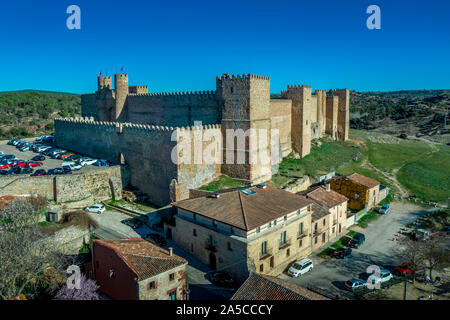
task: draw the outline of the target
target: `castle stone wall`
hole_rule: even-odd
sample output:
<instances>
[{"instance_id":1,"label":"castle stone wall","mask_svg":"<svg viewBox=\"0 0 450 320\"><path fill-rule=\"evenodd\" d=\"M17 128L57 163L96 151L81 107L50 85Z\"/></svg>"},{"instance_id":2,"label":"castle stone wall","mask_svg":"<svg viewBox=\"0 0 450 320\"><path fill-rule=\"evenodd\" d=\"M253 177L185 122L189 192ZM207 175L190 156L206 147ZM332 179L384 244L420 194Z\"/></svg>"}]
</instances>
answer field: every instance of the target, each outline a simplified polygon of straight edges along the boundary
<instances>
[{"instance_id":1,"label":"castle stone wall","mask_svg":"<svg viewBox=\"0 0 450 320\"><path fill-rule=\"evenodd\" d=\"M216 100L215 92L210 91L204 92L176 93L150 94L146 94L128 95L127 102L127 121L134 123L138 123L168 126L193 126L195 121L201 121L203 125L220 123L220 109Z\"/></svg>"},{"instance_id":2,"label":"castle stone wall","mask_svg":"<svg viewBox=\"0 0 450 320\"><path fill-rule=\"evenodd\" d=\"M337 139L337 130L338 112L339 98L336 96L328 96L326 100L327 113L326 114L326 133L330 135L333 139Z\"/></svg>"},{"instance_id":3,"label":"castle stone wall","mask_svg":"<svg viewBox=\"0 0 450 320\"><path fill-rule=\"evenodd\" d=\"M291 129L291 117L292 101L287 99L270 99L270 109L271 129L278 129L279 133L281 152L281 156L285 157L292 152Z\"/></svg>"},{"instance_id":4,"label":"castle stone wall","mask_svg":"<svg viewBox=\"0 0 450 320\"><path fill-rule=\"evenodd\" d=\"M96 93L91 93L93 94L82 94L81 97L82 113L82 117L94 117L94 119L98 119L99 115L98 111L99 111L97 104L96 97L97 97Z\"/></svg>"}]
</instances>

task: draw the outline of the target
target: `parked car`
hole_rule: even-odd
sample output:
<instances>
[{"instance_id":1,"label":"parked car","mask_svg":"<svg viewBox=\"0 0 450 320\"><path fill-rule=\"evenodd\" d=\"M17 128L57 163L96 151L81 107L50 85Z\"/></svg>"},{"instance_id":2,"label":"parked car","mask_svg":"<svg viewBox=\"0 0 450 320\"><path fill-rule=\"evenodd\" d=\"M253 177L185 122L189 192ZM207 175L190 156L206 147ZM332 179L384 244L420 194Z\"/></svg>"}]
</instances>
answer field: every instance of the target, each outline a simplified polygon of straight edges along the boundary
<instances>
[{"instance_id":1,"label":"parked car","mask_svg":"<svg viewBox=\"0 0 450 320\"><path fill-rule=\"evenodd\" d=\"M30 160L35 161L44 161L46 159L45 156L41 155L37 155L35 156Z\"/></svg>"},{"instance_id":2,"label":"parked car","mask_svg":"<svg viewBox=\"0 0 450 320\"><path fill-rule=\"evenodd\" d=\"M80 159L80 163L82 166L89 165L94 165L97 161L97 159L87 158L89 157L84 157Z\"/></svg>"},{"instance_id":3,"label":"parked car","mask_svg":"<svg viewBox=\"0 0 450 320\"><path fill-rule=\"evenodd\" d=\"M30 175L33 176L42 176L46 175L46 170L42 169L40 169L36 170L33 174Z\"/></svg>"},{"instance_id":4,"label":"parked car","mask_svg":"<svg viewBox=\"0 0 450 320\"><path fill-rule=\"evenodd\" d=\"M27 166L27 162L24 161L24 160L20 160L18 161L12 165L16 167L25 168Z\"/></svg>"},{"instance_id":5,"label":"parked car","mask_svg":"<svg viewBox=\"0 0 450 320\"><path fill-rule=\"evenodd\" d=\"M65 168L70 168L71 171L78 170L82 168L82 166L81 165L74 162L63 162L62 167Z\"/></svg>"},{"instance_id":6,"label":"parked car","mask_svg":"<svg viewBox=\"0 0 450 320\"><path fill-rule=\"evenodd\" d=\"M43 164L42 162L30 161L28 163L27 161L27 166L30 167L35 167L42 166Z\"/></svg>"},{"instance_id":7,"label":"parked car","mask_svg":"<svg viewBox=\"0 0 450 320\"><path fill-rule=\"evenodd\" d=\"M0 169L8 169L12 166L10 164L0 164Z\"/></svg>"},{"instance_id":8,"label":"parked car","mask_svg":"<svg viewBox=\"0 0 450 320\"><path fill-rule=\"evenodd\" d=\"M43 175L54 175L55 174L55 170L57 169L50 169Z\"/></svg>"},{"instance_id":9,"label":"parked car","mask_svg":"<svg viewBox=\"0 0 450 320\"><path fill-rule=\"evenodd\" d=\"M147 235L145 238L146 240L151 242L160 246L163 246L167 244L167 242L165 238L158 234L152 233L151 234L147 234Z\"/></svg>"},{"instance_id":10,"label":"parked car","mask_svg":"<svg viewBox=\"0 0 450 320\"><path fill-rule=\"evenodd\" d=\"M390 210L390 206L388 205L384 205L379 209L379 213L382 214L387 214Z\"/></svg>"},{"instance_id":11,"label":"parked car","mask_svg":"<svg viewBox=\"0 0 450 320\"><path fill-rule=\"evenodd\" d=\"M20 174L22 170L22 169L23 168L19 167L15 166L17 167L12 167L8 170L7 175L9 175Z\"/></svg>"},{"instance_id":12,"label":"parked car","mask_svg":"<svg viewBox=\"0 0 450 320\"><path fill-rule=\"evenodd\" d=\"M15 155L11 154L5 154L7 155L2 155L1 159L4 160L13 160L15 159Z\"/></svg>"},{"instance_id":13,"label":"parked car","mask_svg":"<svg viewBox=\"0 0 450 320\"><path fill-rule=\"evenodd\" d=\"M236 283L229 273L222 271L216 271L211 274L210 279L211 277L211 282L218 286L223 287L230 288L234 288L236 285Z\"/></svg>"},{"instance_id":14,"label":"parked car","mask_svg":"<svg viewBox=\"0 0 450 320\"><path fill-rule=\"evenodd\" d=\"M304 274L309 271L313 269L313 263L311 259L305 258L294 262L288 270L288 273L290 276L297 277Z\"/></svg>"},{"instance_id":15,"label":"parked car","mask_svg":"<svg viewBox=\"0 0 450 320\"><path fill-rule=\"evenodd\" d=\"M29 174L33 173L34 169L27 167L26 167L22 169L21 174Z\"/></svg>"},{"instance_id":16,"label":"parked car","mask_svg":"<svg viewBox=\"0 0 450 320\"><path fill-rule=\"evenodd\" d=\"M36 152L41 152L51 149L51 147L49 146L39 146L36 150L38 151Z\"/></svg>"},{"instance_id":17,"label":"parked car","mask_svg":"<svg viewBox=\"0 0 450 320\"><path fill-rule=\"evenodd\" d=\"M87 207L84 209L88 212L94 213L98 213L98 214L102 213L106 210L103 204L94 204L94 205Z\"/></svg>"},{"instance_id":18,"label":"parked car","mask_svg":"<svg viewBox=\"0 0 450 320\"><path fill-rule=\"evenodd\" d=\"M368 277L367 282L372 284L374 285L377 283L383 284L393 279L393 276L389 270L385 269L381 269L379 273L379 275L373 274L372 274Z\"/></svg>"},{"instance_id":19,"label":"parked car","mask_svg":"<svg viewBox=\"0 0 450 320\"><path fill-rule=\"evenodd\" d=\"M340 248L336 250L334 254L335 258L342 259L343 259L348 256L351 256L352 252L352 249L350 248Z\"/></svg>"},{"instance_id":20,"label":"parked car","mask_svg":"<svg viewBox=\"0 0 450 320\"><path fill-rule=\"evenodd\" d=\"M348 290L354 292L356 292L364 289L367 288L367 282L361 279L352 278L344 283L344 287Z\"/></svg>"},{"instance_id":21,"label":"parked car","mask_svg":"<svg viewBox=\"0 0 450 320\"><path fill-rule=\"evenodd\" d=\"M412 274L413 272L413 270L411 264L412 263L406 262L398 266L394 269L394 274L401 276L406 275Z\"/></svg>"},{"instance_id":22,"label":"parked car","mask_svg":"<svg viewBox=\"0 0 450 320\"><path fill-rule=\"evenodd\" d=\"M70 156L74 155L74 154L70 152L68 152L60 154L57 158L60 159L64 160Z\"/></svg>"},{"instance_id":23,"label":"parked car","mask_svg":"<svg viewBox=\"0 0 450 320\"><path fill-rule=\"evenodd\" d=\"M8 174L8 170L0 170L0 175L4 175Z\"/></svg>"},{"instance_id":24,"label":"parked car","mask_svg":"<svg viewBox=\"0 0 450 320\"><path fill-rule=\"evenodd\" d=\"M99 166L109 166L110 164L111 163L107 160L100 159L98 160L94 163L94 165Z\"/></svg>"},{"instance_id":25,"label":"parked car","mask_svg":"<svg viewBox=\"0 0 450 320\"><path fill-rule=\"evenodd\" d=\"M353 248L359 248L365 241L365 235L361 233L357 233L351 240L349 244L350 247Z\"/></svg>"}]
</instances>

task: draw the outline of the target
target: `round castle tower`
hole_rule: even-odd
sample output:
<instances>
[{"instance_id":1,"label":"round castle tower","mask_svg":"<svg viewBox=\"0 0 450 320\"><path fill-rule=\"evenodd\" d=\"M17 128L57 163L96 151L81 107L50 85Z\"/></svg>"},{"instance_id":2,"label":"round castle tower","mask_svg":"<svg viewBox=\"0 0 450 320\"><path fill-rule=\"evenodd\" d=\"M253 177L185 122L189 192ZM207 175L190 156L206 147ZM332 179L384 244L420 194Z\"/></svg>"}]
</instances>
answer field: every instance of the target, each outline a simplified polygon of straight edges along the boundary
<instances>
[{"instance_id":1,"label":"round castle tower","mask_svg":"<svg viewBox=\"0 0 450 320\"><path fill-rule=\"evenodd\" d=\"M115 121L119 121L122 122L126 121L124 112L123 111L126 99L129 92L128 79L128 74L115 74L115 101L116 99L115 108Z\"/></svg>"}]
</instances>

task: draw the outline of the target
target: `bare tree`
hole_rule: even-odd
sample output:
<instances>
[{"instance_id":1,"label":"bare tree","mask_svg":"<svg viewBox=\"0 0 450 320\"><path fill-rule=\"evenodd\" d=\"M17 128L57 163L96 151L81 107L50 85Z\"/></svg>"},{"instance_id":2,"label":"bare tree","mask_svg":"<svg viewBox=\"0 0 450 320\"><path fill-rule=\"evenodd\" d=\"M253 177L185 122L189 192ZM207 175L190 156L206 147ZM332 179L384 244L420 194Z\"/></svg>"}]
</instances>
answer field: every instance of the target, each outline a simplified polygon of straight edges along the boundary
<instances>
[{"instance_id":1,"label":"bare tree","mask_svg":"<svg viewBox=\"0 0 450 320\"><path fill-rule=\"evenodd\" d=\"M415 283L415 277L416 273L423 265L424 259L424 255L423 251L416 241L414 241L409 238L405 238L400 244L400 246L395 248L397 255L402 258L404 262L409 263L412 270L413 283Z\"/></svg>"},{"instance_id":2,"label":"bare tree","mask_svg":"<svg viewBox=\"0 0 450 320\"><path fill-rule=\"evenodd\" d=\"M433 270L438 270L442 267L445 267L449 262L449 250L444 246L444 241L440 241L439 237L434 237L434 238L423 241L418 244L419 250L423 256L424 262L425 267L429 270L429 276L432 280L432 274Z\"/></svg>"},{"instance_id":3,"label":"bare tree","mask_svg":"<svg viewBox=\"0 0 450 320\"><path fill-rule=\"evenodd\" d=\"M47 272L49 268L53 268L62 273L63 268L68 262L62 255L58 253L53 241L47 241L47 236L39 230L38 225L39 215L43 208L43 204L35 202L31 200L17 199L9 206L0 212L0 299L6 299L16 296L25 292L35 292L44 285L51 291L56 289L57 284L52 281L48 281Z\"/></svg>"}]
</instances>

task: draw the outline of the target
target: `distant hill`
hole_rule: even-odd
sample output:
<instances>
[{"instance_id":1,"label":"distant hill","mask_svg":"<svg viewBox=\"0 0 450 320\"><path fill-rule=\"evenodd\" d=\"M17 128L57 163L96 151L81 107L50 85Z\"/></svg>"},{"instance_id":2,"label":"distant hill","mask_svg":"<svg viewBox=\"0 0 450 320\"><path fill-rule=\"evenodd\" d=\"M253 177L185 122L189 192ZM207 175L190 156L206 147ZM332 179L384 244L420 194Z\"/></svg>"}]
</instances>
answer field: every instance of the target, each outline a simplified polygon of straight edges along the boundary
<instances>
[{"instance_id":1,"label":"distant hill","mask_svg":"<svg viewBox=\"0 0 450 320\"><path fill-rule=\"evenodd\" d=\"M72 117L81 115L81 100L80 95L68 93L30 90L20 90L22 91L0 92L0 139L20 138L53 133L54 127L53 119L56 117Z\"/></svg>"},{"instance_id":2,"label":"distant hill","mask_svg":"<svg viewBox=\"0 0 450 320\"><path fill-rule=\"evenodd\" d=\"M397 135L423 137L430 140L447 144L450 143L450 134L449 130L450 114L450 90L445 89L443 90L413 90L386 92L351 92L350 113L350 126L355 129L359 129L374 130L379 132Z\"/></svg>"}]
</instances>

